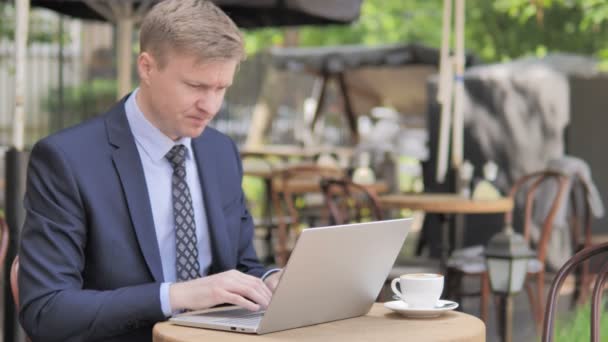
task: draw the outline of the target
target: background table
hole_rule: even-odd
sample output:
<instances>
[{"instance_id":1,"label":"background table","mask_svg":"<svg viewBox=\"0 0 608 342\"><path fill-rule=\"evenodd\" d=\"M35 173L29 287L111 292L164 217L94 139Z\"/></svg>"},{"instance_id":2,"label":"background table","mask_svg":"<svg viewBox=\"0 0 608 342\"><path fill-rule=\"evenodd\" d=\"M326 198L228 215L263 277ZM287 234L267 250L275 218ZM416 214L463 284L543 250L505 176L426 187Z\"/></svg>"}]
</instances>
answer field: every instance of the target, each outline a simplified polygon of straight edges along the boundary
<instances>
[{"instance_id":1,"label":"background table","mask_svg":"<svg viewBox=\"0 0 608 342\"><path fill-rule=\"evenodd\" d=\"M352 156L354 149L347 147L325 146L307 147L303 147L291 145L261 145L263 146L243 147L240 150L241 157L268 157L272 156L284 159L293 158L311 159L322 153L328 153L336 155L339 159L339 161L346 161Z\"/></svg>"},{"instance_id":2,"label":"background table","mask_svg":"<svg viewBox=\"0 0 608 342\"><path fill-rule=\"evenodd\" d=\"M235 333L193 328L182 327L166 322L155 324L153 336L153 342L178 342L213 341L223 342L254 341L258 342L267 341L347 341L351 342L362 341L428 341L439 342L443 341L460 342L484 342L486 334L484 323L476 317L460 312L449 312L439 317L430 319L407 319L387 309L381 303L376 303L368 314L360 317L278 332L257 336Z\"/></svg>"},{"instance_id":3,"label":"background table","mask_svg":"<svg viewBox=\"0 0 608 342\"><path fill-rule=\"evenodd\" d=\"M499 213L505 213L512 210L513 206L513 199L506 197L489 200L474 200L455 194L438 194L430 193L428 194L392 194L380 196L380 202L383 207L390 208L405 208L424 211L429 213L452 214L476 214Z\"/></svg>"},{"instance_id":4,"label":"background table","mask_svg":"<svg viewBox=\"0 0 608 342\"><path fill-rule=\"evenodd\" d=\"M512 198L504 197L496 199L480 200L473 200L456 194L438 193L431 193L427 194L392 194L379 196L380 205L384 208L396 208L416 210L420 210L429 213L434 213L439 214L442 222L441 253L441 267L443 272L445 270L448 256L450 252L449 233L449 216L455 214L484 214L505 213L511 211L514 205Z\"/></svg>"}]
</instances>

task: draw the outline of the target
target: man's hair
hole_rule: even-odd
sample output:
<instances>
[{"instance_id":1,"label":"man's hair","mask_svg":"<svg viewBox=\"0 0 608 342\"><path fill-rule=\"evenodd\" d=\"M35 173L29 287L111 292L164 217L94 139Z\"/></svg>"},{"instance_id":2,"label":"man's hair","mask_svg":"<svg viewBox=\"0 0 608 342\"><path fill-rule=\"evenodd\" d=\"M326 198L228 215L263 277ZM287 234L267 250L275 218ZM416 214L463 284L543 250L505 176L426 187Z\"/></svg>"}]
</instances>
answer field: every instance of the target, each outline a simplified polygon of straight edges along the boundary
<instances>
[{"instance_id":1,"label":"man's hair","mask_svg":"<svg viewBox=\"0 0 608 342\"><path fill-rule=\"evenodd\" d=\"M140 51L150 53L158 62L161 68L166 64L169 51L179 53L189 54L197 58L201 61L231 59L242 61L245 57L243 37L235 23L220 9L210 1L204 0L165 0L155 5L143 19L140 32Z\"/></svg>"}]
</instances>

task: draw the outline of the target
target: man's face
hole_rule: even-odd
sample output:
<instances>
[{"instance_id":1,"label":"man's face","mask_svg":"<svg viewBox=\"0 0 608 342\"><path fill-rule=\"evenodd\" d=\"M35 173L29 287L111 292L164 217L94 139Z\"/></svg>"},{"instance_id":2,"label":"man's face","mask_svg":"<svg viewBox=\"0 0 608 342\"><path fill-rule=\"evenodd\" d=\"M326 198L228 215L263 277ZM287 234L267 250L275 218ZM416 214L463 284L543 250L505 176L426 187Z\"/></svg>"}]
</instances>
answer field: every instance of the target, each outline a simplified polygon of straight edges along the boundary
<instances>
[{"instance_id":1,"label":"man's face","mask_svg":"<svg viewBox=\"0 0 608 342\"><path fill-rule=\"evenodd\" d=\"M214 117L221 107L226 90L231 85L238 64L237 60L226 60L200 61L193 56L174 53L169 53L166 57L166 64L161 68L156 60L150 54L143 52L138 59L138 69L141 81L138 102L147 119L149 120L166 135L174 140L183 137L198 137L207 125Z\"/></svg>"}]
</instances>

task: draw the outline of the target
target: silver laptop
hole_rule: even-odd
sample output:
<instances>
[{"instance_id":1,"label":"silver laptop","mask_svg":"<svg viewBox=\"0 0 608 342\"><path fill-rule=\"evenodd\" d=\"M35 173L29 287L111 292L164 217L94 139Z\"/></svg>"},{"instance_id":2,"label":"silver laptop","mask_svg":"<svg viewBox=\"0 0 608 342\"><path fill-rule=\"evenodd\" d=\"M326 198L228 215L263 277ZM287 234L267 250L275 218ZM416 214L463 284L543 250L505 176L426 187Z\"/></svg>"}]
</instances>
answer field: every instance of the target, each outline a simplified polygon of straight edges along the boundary
<instances>
[{"instance_id":1,"label":"silver laptop","mask_svg":"<svg viewBox=\"0 0 608 342\"><path fill-rule=\"evenodd\" d=\"M400 219L308 229L303 230L299 237L266 311L252 312L234 306L188 313L173 317L169 320L174 324L247 333L262 334L360 316L368 312L378 295L402 247L411 224L411 219Z\"/></svg>"}]
</instances>

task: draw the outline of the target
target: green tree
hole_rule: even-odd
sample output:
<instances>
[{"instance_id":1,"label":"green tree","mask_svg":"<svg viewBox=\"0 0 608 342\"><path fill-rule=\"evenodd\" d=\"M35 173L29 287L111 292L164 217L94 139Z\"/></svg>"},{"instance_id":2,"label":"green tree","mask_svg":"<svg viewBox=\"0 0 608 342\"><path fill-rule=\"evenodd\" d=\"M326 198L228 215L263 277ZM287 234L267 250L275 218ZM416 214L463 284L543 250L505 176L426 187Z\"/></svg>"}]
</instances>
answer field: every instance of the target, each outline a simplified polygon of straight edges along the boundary
<instances>
[{"instance_id":1,"label":"green tree","mask_svg":"<svg viewBox=\"0 0 608 342\"><path fill-rule=\"evenodd\" d=\"M598 56L608 58L608 1L602 0L468 0L466 11L466 48L488 62L506 60L526 55L542 55L548 52L567 52ZM340 26L306 27L299 29L299 46L315 46L345 44L421 43L436 47L440 45L441 37L443 0L365 0L362 6L360 19L353 24ZM283 44L282 29L267 29L259 31L252 31L245 33L250 52L260 51L269 47Z\"/></svg>"},{"instance_id":2,"label":"green tree","mask_svg":"<svg viewBox=\"0 0 608 342\"><path fill-rule=\"evenodd\" d=\"M58 31L58 20L54 18L49 19L49 17L41 15L37 10L31 10L29 18L29 23L28 42L57 42L59 38ZM15 14L14 6L10 3L6 3L0 0L0 39L14 40ZM69 37L66 33L63 38L65 42Z\"/></svg>"}]
</instances>

